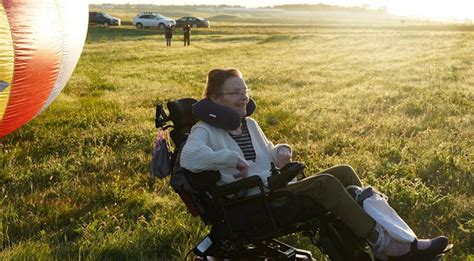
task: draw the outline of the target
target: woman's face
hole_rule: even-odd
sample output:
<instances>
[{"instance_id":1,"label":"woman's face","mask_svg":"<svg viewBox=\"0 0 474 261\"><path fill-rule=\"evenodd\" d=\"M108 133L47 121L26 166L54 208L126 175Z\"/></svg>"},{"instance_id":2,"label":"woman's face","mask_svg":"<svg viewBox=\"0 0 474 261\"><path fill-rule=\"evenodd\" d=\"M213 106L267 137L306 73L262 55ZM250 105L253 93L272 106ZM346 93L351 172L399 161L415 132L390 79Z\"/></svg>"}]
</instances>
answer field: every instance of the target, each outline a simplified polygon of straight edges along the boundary
<instances>
[{"instance_id":1,"label":"woman's face","mask_svg":"<svg viewBox=\"0 0 474 261\"><path fill-rule=\"evenodd\" d=\"M215 95L211 99L215 102L222 105L226 106L238 112L241 117L245 117L247 113L246 108L249 101L249 90L246 85L244 79L240 77L231 77L226 80L221 88L219 93Z\"/></svg>"}]
</instances>

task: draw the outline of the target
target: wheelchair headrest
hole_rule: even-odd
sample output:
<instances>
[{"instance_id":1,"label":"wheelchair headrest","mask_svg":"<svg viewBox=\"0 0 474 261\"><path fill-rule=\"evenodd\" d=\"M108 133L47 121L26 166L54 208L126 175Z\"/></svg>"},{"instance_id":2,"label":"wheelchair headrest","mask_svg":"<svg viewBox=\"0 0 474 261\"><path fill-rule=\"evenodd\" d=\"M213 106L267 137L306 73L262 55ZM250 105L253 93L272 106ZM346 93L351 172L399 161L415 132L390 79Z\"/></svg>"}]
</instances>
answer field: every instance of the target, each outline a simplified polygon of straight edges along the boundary
<instances>
[{"instance_id":1,"label":"wheelchair headrest","mask_svg":"<svg viewBox=\"0 0 474 261\"><path fill-rule=\"evenodd\" d=\"M198 119L193 116L192 109L193 104L197 103L197 100L192 98L185 98L172 101L168 101L167 105L169 112L169 117L173 123L174 127L177 129L188 126L192 126L196 123Z\"/></svg>"},{"instance_id":2,"label":"wheelchair headrest","mask_svg":"<svg viewBox=\"0 0 474 261\"><path fill-rule=\"evenodd\" d=\"M207 98L195 103L192 107L193 113L195 117L215 127L227 130L232 130L236 129L240 126L241 122L241 118L239 114L234 110L228 107L218 104ZM245 116L250 116L256 109L256 105L253 99L250 99L247 105L247 115Z\"/></svg>"}]
</instances>

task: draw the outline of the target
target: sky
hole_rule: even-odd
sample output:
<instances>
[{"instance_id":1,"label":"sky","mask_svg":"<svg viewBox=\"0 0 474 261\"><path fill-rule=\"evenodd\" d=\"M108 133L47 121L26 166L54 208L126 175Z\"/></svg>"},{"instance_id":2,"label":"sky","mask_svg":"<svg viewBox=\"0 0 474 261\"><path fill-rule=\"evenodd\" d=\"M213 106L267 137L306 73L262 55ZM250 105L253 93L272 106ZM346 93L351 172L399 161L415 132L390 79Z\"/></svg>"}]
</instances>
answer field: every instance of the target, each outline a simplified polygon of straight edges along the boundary
<instances>
[{"instance_id":1,"label":"sky","mask_svg":"<svg viewBox=\"0 0 474 261\"><path fill-rule=\"evenodd\" d=\"M89 0L90 4L100 4L104 3L121 4L144 4L167 5L219 5L223 4L230 5L238 5L248 7L261 7L288 4L316 4L321 3L330 5L349 6L359 6L366 4L371 8L376 9L382 7L386 7L388 12L395 15L424 17L439 18L466 19L474 19L474 0Z\"/></svg>"}]
</instances>

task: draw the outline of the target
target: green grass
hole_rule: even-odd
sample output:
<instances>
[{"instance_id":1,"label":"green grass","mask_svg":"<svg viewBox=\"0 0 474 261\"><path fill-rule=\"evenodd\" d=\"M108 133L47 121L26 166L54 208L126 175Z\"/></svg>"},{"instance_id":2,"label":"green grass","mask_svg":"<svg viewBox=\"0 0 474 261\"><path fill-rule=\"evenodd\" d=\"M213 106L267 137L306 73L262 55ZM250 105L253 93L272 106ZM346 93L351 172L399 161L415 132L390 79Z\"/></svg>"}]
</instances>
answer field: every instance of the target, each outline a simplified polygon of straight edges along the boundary
<instances>
[{"instance_id":1,"label":"green grass","mask_svg":"<svg viewBox=\"0 0 474 261\"><path fill-rule=\"evenodd\" d=\"M184 97L200 98L207 71L216 67L236 67L242 71L258 105L255 115L268 137L275 142L291 143L295 151L294 159L307 163L307 175L336 164L352 164L366 184L372 184L388 195L393 206L421 238L445 234L456 245L448 260L474 259L474 180L473 173L474 27L441 25L417 26L362 26L320 25L234 24L230 21L205 29L193 30L190 47L182 47L182 36L176 30L172 46L167 49L161 30L136 30L128 26L117 28L91 27L81 59L65 90L47 110L25 126L0 140L0 259L73 259L98 260L142 259L181 260L208 230L198 219L191 217L166 180L149 179L149 175L154 127L154 107L156 103ZM284 241L315 250L303 237L289 236Z\"/></svg>"}]
</instances>

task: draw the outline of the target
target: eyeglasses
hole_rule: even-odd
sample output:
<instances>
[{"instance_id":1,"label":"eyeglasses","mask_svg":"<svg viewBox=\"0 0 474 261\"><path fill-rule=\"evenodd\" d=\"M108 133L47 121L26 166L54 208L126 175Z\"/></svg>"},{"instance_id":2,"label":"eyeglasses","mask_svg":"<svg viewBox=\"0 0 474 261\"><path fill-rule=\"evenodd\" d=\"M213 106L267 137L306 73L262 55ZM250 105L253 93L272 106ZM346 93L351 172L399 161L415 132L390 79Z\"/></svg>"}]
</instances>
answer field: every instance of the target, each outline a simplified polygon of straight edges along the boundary
<instances>
[{"instance_id":1,"label":"eyeglasses","mask_svg":"<svg viewBox=\"0 0 474 261\"><path fill-rule=\"evenodd\" d=\"M240 96L250 96L251 92L251 90L250 89L246 89L242 91L227 92L225 93L218 93L218 95L231 95L235 97Z\"/></svg>"}]
</instances>

